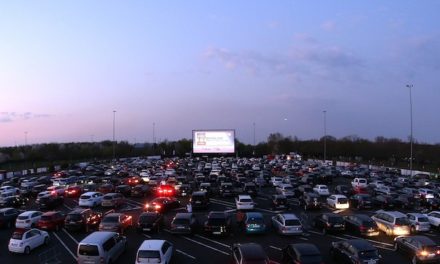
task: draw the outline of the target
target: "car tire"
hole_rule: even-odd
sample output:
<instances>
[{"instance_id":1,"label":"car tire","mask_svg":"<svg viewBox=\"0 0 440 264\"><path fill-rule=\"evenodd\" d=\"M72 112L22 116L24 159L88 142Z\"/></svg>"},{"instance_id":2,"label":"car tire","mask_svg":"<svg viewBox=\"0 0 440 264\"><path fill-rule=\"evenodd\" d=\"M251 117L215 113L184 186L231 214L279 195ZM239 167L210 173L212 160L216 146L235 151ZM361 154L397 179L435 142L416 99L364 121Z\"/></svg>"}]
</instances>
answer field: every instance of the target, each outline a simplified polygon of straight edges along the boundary
<instances>
[{"instance_id":1,"label":"car tire","mask_svg":"<svg viewBox=\"0 0 440 264\"><path fill-rule=\"evenodd\" d=\"M412 259L411 258L411 263L414 264L418 264L418 261L416 256L414 255Z\"/></svg>"},{"instance_id":2,"label":"car tire","mask_svg":"<svg viewBox=\"0 0 440 264\"><path fill-rule=\"evenodd\" d=\"M398 243L394 243L394 251L399 251L399 248Z\"/></svg>"},{"instance_id":3,"label":"car tire","mask_svg":"<svg viewBox=\"0 0 440 264\"><path fill-rule=\"evenodd\" d=\"M31 250L30 251L30 247L28 246L26 246L24 250L24 254L27 255L29 255Z\"/></svg>"},{"instance_id":4,"label":"car tire","mask_svg":"<svg viewBox=\"0 0 440 264\"><path fill-rule=\"evenodd\" d=\"M417 232L417 231L414 226L411 226L410 230L411 234L416 234Z\"/></svg>"}]
</instances>

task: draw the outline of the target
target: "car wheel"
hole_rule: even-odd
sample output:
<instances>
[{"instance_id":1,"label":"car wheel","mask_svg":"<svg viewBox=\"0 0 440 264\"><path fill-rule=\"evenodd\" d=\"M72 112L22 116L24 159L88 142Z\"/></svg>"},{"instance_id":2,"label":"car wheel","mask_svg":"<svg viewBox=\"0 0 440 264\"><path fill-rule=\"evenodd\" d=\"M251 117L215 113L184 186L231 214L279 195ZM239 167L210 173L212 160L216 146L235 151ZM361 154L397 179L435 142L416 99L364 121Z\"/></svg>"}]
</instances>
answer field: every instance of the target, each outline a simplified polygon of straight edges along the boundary
<instances>
[{"instance_id":1,"label":"car wheel","mask_svg":"<svg viewBox=\"0 0 440 264\"><path fill-rule=\"evenodd\" d=\"M394 251L398 251L399 249L398 243L395 243L394 246Z\"/></svg>"},{"instance_id":2,"label":"car wheel","mask_svg":"<svg viewBox=\"0 0 440 264\"><path fill-rule=\"evenodd\" d=\"M44 240L44 245L48 245L49 243L49 237L46 237Z\"/></svg>"},{"instance_id":3,"label":"car wheel","mask_svg":"<svg viewBox=\"0 0 440 264\"><path fill-rule=\"evenodd\" d=\"M415 256L413 256L411 263L413 264L417 264L418 262L417 257Z\"/></svg>"},{"instance_id":4,"label":"car wheel","mask_svg":"<svg viewBox=\"0 0 440 264\"><path fill-rule=\"evenodd\" d=\"M30 253L30 247L28 246L26 246L24 252L24 254L29 255Z\"/></svg>"},{"instance_id":5,"label":"car wheel","mask_svg":"<svg viewBox=\"0 0 440 264\"><path fill-rule=\"evenodd\" d=\"M415 234L417 232L414 226L411 226L411 230L410 230L412 234Z\"/></svg>"}]
</instances>

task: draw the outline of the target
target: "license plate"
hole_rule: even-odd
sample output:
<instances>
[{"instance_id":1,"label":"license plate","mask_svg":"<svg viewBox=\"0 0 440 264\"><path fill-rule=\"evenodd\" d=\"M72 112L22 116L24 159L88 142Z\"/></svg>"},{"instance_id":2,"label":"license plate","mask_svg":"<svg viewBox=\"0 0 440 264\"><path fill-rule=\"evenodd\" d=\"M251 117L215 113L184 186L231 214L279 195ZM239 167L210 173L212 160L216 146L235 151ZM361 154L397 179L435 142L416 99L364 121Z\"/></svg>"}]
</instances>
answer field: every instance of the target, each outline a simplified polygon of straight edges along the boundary
<instances>
[{"instance_id":1,"label":"license plate","mask_svg":"<svg viewBox=\"0 0 440 264\"><path fill-rule=\"evenodd\" d=\"M152 229L148 228L143 228L143 231L150 231Z\"/></svg>"},{"instance_id":2,"label":"license plate","mask_svg":"<svg viewBox=\"0 0 440 264\"><path fill-rule=\"evenodd\" d=\"M220 232L213 232L214 235L220 235L222 233Z\"/></svg>"},{"instance_id":3,"label":"license plate","mask_svg":"<svg viewBox=\"0 0 440 264\"><path fill-rule=\"evenodd\" d=\"M334 225L334 227L342 227L342 225Z\"/></svg>"},{"instance_id":4,"label":"license plate","mask_svg":"<svg viewBox=\"0 0 440 264\"><path fill-rule=\"evenodd\" d=\"M196 204L200 204L201 202L200 201L196 201Z\"/></svg>"},{"instance_id":5,"label":"license plate","mask_svg":"<svg viewBox=\"0 0 440 264\"><path fill-rule=\"evenodd\" d=\"M179 229L184 229L186 227L180 226L176 227Z\"/></svg>"}]
</instances>

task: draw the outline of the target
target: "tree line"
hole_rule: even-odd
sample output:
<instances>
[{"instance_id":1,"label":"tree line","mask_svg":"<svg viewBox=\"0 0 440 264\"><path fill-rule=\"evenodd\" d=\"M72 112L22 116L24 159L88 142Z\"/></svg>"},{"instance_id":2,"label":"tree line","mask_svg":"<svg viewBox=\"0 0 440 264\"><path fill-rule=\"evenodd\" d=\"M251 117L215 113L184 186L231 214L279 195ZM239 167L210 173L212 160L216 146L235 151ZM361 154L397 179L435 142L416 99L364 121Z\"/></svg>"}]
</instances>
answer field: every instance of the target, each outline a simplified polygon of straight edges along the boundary
<instances>
[{"instance_id":1,"label":"tree line","mask_svg":"<svg viewBox=\"0 0 440 264\"><path fill-rule=\"evenodd\" d=\"M377 137L373 140L364 139L356 136L348 136L338 139L332 136L313 140L301 140L295 137L287 137L278 132L269 135L266 141L255 145L245 144L236 140L236 155L240 157L259 157L270 154L287 154L291 152L298 152L305 158L323 159L324 150L324 140L326 145L326 156L328 160L359 162L394 167L407 168L410 160L410 143L394 138ZM0 169L7 169L13 164L22 164L26 166L44 163L53 163L59 161L70 163L79 161L113 159L113 141L103 141L101 142L55 143L40 144L0 148ZM119 141L114 144L116 158L157 155L170 157L175 155L180 157L192 155L192 140L185 139L174 141L166 140L156 144L149 143L137 144L131 144L126 141ZM413 146L413 168L437 172L440 165L440 144L430 144L420 143L416 141Z\"/></svg>"}]
</instances>

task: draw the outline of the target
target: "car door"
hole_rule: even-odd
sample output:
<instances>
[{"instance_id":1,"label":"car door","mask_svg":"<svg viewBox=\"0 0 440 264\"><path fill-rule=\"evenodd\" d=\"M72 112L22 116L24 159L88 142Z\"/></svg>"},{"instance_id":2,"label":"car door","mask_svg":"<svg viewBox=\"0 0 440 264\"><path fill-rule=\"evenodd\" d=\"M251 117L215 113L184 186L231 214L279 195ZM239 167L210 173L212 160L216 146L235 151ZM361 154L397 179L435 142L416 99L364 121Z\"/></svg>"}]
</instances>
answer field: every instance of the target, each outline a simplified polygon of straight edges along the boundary
<instances>
[{"instance_id":1,"label":"car door","mask_svg":"<svg viewBox=\"0 0 440 264\"><path fill-rule=\"evenodd\" d=\"M112 250L114 252L113 256L115 256L114 260L120 256L123 252L125 247L124 242L124 237L123 237L118 234L117 234L112 238L115 240L115 244Z\"/></svg>"},{"instance_id":2,"label":"car door","mask_svg":"<svg viewBox=\"0 0 440 264\"><path fill-rule=\"evenodd\" d=\"M173 252L172 252L173 250L172 245L166 241L165 241L162 247L162 254L164 257L165 262L167 262L168 263L171 259Z\"/></svg>"},{"instance_id":3,"label":"car door","mask_svg":"<svg viewBox=\"0 0 440 264\"><path fill-rule=\"evenodd\" d=\"M30 230L25 235L25 243L23 243L24 247L26 247L26 243L31 249L33 249L38 246L38 241L36 241L36 238L35 233Z\"/></svg>"},{"instance_id":4,"label":"car door","mask_svg":"<svg viewBox=\"0 0 440 264\"><path fill-rule=\"evenodd\" d=\"M35 242L34 240L36 246L34 247L37 247L43 244L44 242L44 237L41 232L42 231L36 230L38 229L34 229L30 231L33 233Z\"/></svg>"}]
</instances>

